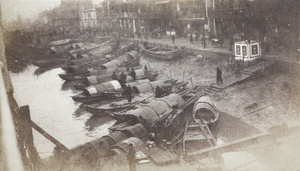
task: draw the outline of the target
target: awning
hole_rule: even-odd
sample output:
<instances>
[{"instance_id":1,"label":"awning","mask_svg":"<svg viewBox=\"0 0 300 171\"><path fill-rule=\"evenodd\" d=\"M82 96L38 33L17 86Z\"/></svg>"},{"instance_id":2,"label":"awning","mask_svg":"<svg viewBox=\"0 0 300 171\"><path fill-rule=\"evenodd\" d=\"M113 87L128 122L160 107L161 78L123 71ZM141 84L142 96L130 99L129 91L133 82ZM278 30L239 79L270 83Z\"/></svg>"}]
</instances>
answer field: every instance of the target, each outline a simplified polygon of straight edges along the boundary
<instances>
[{"instance_id":1,"label":"awning","mask_svg":"<svg viewBox=\"0 0 300 171\"><path fill-rule=\"evenodd\" d=\"M169 3L171 0L166 0L162 1L157 1L153 4L157 5Z\"/></svg>"}]
</instances>

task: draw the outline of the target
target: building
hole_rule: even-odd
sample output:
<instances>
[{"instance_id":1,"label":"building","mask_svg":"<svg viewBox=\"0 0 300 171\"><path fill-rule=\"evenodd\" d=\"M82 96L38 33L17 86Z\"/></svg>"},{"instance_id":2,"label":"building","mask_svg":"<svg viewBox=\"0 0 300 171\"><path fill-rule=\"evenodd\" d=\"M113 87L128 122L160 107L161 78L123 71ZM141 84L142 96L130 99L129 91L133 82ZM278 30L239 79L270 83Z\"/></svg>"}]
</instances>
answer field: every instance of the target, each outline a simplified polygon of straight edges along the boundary
<instances>
[{"instance_id":1,"label":"building","mask_svg":"<svg viewBox=\"0 0 300 171\"><path fill-rule=\"evenodd\" d=\"M80 11L80 27L82 28L93 27L97 27L97 21L98 23L97 19L96 10L94 7L88 9L84 9L84 6Z\"/></svg>"},{"instance_id":2,"label":"building","mask_svg":"<svg viewBox=\"0 0 300 171\"><path fill-rule=\"evenodd\" d=\"M150 0L146 1L142 0L106 0L102 2L103 14L102 24L101 25L103 29L117 29L124 34L143 34L147 32L150 33L150 31L155 29L158 25L158 16L155 10L154 0Z\"/></svg>"}]
</instances>

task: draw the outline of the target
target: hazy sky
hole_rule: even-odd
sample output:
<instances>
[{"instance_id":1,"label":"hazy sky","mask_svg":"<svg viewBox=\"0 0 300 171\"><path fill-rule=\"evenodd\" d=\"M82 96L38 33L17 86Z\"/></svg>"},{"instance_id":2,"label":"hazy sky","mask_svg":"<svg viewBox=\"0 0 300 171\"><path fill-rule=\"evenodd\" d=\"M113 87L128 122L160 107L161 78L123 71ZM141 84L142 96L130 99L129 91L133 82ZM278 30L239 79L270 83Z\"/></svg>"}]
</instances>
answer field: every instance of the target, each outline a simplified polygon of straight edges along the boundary
<instances>
[{"instance_id":1,"label":"hazy sky","mask_svg":"<svg viewBox=\"0 0 300 171\"><path fill-rule=\"evenodd\" d=\"M47 9L50 9L60 4L61 0L0 0L1 5L2 9L3 17L4 20L9 21L17 19L18 14L19 15L23 18L30 18L34 19L37 17L38 13ZM97 5L98 4L104 0L93 0L93 3Z\"/></svg>"}]
</instances>

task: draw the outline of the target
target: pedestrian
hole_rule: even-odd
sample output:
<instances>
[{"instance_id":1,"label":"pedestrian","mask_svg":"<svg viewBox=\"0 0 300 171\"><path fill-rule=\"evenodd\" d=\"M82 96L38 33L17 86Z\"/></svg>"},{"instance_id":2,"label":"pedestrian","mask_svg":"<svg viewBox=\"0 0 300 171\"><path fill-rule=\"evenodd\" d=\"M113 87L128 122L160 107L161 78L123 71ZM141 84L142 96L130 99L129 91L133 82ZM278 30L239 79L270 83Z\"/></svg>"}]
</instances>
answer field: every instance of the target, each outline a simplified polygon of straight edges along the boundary
<instances>
[{"instance_id":1,"label":"pedestrian","mask_svg":"<svg viewBox=\"0 0 300 171\"><path fill-rule=\"evenodd\" d=\"M125 84L126 82L126 76L123 71L120 76L121 82Z\"/></svg>"},{"instance_id":2,"label":"pedestrian","mask_svg":"<svg viewBox=\"0 0 300 171\"><path fill-rule=\"evenodd\" d=\"M131 102L132 98L132 90L130 85L126 86L128 87L125 87L124 96L127 98L128 102Z\"/></svg>"},{"instance_id":3,"label":"pedestrian","mask_svg":"<svg viewBox=\"0 0 300 171\"><path fill-rule=\"evenodd\" d=\"M224 39L223 41L223 36L221 34L219 38L219 43L220 47L223 47Z\"/></svg>"},{"instance_id":4,"label":"pedestrian","mask_svg":"<svg viewBox=\"0 0 300 171\"><path fill-rule=\"evenodd\" d=\"M223 83L222 76L222 72L218 66L217 69L217 74L216 75L217 79L217 83L221 82L222 83Z\"/></svg>"},{"instance_id":5,"label":"pedestrian","mask_svg":"<svg viewBox=\"0 0 300 171\"><path fill-rule=\"evenodd\" d=\"M136 171L136 155L135 157L136 153L135 150L133 146L134 145L130 143L128 147L129 149L128 148L127 158L129 162L129 165L130 171Z\"/></svg>"},{"instance_id":6,"label":"pedestrian","mask_svg":"<svg viewBox=\"0 0 300 171\"><path fill-rule=\"evenodd\" d=\"M198 41L199 35L198 31L197 33L196 31L195 36L196 41Z\"/></svg>"},{"instance_id":7,"label":"pedestrian","mask_svg":"<svg viewBox=\"0 0 300 171\"><path fill-rule=\"evenodd\" d=\"M202 36L202 44L205 49L207 47L206 40L205 36Z\"/></svg>"},{"instance_id":8,"label":"pedestrian","mask_svg":"<svg viewBox=\"0 0 300 171\"><path fill-rule=\"evenodd\" d=\"M144 74L146 77L149 73L148 68L145 64L144 69Z\"/></svg>"},{"instance_id":9,"label":"pedestrian","mask_svg":"<svg viewBox=\"0 0 300 171\"><path fill-rule=\"evenodd\" d=\"M297 51L297 57L296 55L297 59L297 62L300 63L300 48L298 48Z\"/></svg>"},{"instance_id":10,"label":"pedestrian","mask_svg":"<svg viewBox=\"0 0 300 171\"><path fill-rule=\"evenodd\" d=\"M113 72L112 76L112 80L118 80L117 76L115 72Z\"/></svg>"},{"instance_id":11,"label":"pedestrian","mask_svg":"<svg viewBox=\"0 0 300 171\"><path fill-rule=\"evenodd\" d=\"M134 69L132 67L131 70L130 75L132 76L133 80L136 80L136 73Z\"/></svg>"},{"instance_id":12,"label":"pedestrian","mask_svg":"<svg viewBox=\"0 0 300 171\"><path fill-rule=\"evenodd\" d=\"M162 97L162 89L158 86L157 85L155 92L155 97L158 98Z\"/></svg>"},{"instance_id":13,"label":"pedestrian","mask_svg":"<svg viewBox=\"0 0 300 171\"><path fill-rule=\"evenodd\" d=\"M172 35L172 41L174 45L175 43L175 35Z\"/></svg>"},{"instance_id":14,"label":"pedestrian","mask_svg":"<svg viewBox=\"0 0 300 171\"><path fill-rule=\"evenodd\" d=\"M193 44L193 37L191 33L190 36L190 44Z\"/></svg>"},{"instance_id":15,"label":"pedestrian","mask_svg":"<svg viewBox=\"0 0 300 171\"><path fill-rule=\"evenodd\" d=\"M241 76L241 61L236 61L236 72L234 73L236 73L235 77L237 77Z\"/></svg>"},{"instance_id":16,"label":"pedestrian","mask_svg":"<svg viewBox=\"0 0 300 171\"><path fill-rule=\"evenodd\" d=\"M230 40L229 51L232 51L234 46L234 40L232 36L231 35L229 42Z\"/></svg>"}]
</instances>

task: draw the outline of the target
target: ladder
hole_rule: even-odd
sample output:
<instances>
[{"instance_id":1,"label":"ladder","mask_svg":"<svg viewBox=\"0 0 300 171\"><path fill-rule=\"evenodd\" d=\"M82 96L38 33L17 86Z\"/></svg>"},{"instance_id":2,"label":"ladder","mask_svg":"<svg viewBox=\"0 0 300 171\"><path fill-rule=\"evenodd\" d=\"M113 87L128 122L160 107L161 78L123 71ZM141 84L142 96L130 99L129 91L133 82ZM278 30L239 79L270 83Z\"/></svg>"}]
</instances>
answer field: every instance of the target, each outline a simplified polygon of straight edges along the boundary
<instances>
[{"instance_id":1,"label":"ladder","mask_svg":"<svg viewBox=\"0 0 300 171\"><path fill-rule=\"evenodd\" d=\"M210 147L215 145L216 143L216 141L209 128L206 123L199 120L197 120L195 121L189 122L188 120L186 123L185 130L183 140L183 153L185 154L187 150L187 143L190 142L197 142L195 141L201 142L201 145L210 146Z\"/></svg>"}]
</instances>

